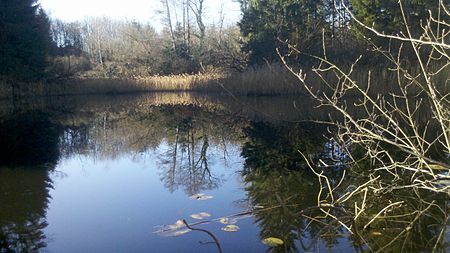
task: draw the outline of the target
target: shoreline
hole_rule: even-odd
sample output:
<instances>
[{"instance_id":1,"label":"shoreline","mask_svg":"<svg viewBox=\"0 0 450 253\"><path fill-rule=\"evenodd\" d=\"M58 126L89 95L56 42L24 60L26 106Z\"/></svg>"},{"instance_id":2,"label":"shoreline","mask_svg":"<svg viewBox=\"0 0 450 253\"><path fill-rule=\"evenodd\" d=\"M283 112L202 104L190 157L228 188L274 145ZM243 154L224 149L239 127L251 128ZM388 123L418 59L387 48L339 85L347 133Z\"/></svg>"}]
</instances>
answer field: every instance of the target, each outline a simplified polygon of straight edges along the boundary
<instances>
[{"instance_id":1,"label":"shoreline","mask_svg":"<svg viewBox=\"0 0 450 253\"><path fill-rule=\"evenodd\" d=\"M22 99L28 97L42 97L97 94L110 95L156 92L197 92L213 94L230 94L238 96L272 96L295 95L308 95L298 80L283 65L276 65L257 69L251 68L243 72L216 72L162 76L155 76L124 78L92 78L88 77L78 78L77 77L57 80L32 82L17 82L13 84L0 81L0 99ZM377 95L386 95L399 94L398 90L396 73L383 68L377 69L363 68L354 72L353 77L362 89L366 89L368 76L372 77L371 81L370 94ZM325 83L333 84L341 82L336 76L328 75L325 80L314 75L310 69L307 73L307 81L317 92L324 93L333 92L333 88ZM449 67L440 75L435 77L434 82L442 93L450 93L450 87L445 75L450 71ZM414 96L420 94L417 87L410 87L408 95ZM351 95L353 91L349 91L346 95Z\"/></svg>"}]
</instances>

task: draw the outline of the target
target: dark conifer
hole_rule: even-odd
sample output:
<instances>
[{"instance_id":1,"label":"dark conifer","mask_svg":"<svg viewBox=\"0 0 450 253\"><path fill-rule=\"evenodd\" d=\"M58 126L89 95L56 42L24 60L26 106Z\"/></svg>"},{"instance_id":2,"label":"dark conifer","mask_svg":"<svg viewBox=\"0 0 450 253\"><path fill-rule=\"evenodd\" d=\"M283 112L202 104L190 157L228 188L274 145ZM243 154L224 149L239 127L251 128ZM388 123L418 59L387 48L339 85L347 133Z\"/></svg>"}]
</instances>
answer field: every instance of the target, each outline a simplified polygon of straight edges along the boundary
<instances>
[{"instance_id":1,"label":"dark conifer","mask_svg":"<svg viewBox=\"0 0 450 253\"><path fill-rule=\"evenodd\" d=\"M49 21L46 15L35 0L0 0L0 77L16 80L31 80L38 79L43 77L46 64L46 58L51 44L51 40L49 32Z\"/></svg>"}]
</instances>

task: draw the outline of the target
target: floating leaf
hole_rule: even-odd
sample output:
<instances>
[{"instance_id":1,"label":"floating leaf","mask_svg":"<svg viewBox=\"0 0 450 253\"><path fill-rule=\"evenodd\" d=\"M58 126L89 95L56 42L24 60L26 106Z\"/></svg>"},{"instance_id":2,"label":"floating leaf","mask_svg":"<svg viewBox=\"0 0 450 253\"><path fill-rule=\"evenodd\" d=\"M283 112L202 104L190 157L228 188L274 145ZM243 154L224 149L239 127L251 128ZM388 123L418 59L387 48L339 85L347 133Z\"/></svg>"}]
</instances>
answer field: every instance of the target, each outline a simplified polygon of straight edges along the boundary
<instances>
[{"instance_id":1,"label":"floating leaf","mask_svg":"<svg viewBox=\"0 0 450 253\"><path fill-rule=\"evenodd\" d=\"M208 200L213 198L213 197L208 195L202 194L195 194L193 195L189 198L196 200Z\"/></svg>"},{"instance_id":2,"label":"floating leaf","mask_svg":"<svg viewBox=\"0 0 450 253\"><path fill-rule=\"evenodd\" d=\"M231 218L228 220L228 224L236 224L238 220L235 218Z\"/></svg>"},{"instance_id":3,"label":"floating leaf","mask_svg":"<svg viewBox=\"0 0 450 253\"><path fill-rule=\"evenodd\" d=\"M174 237L176 236L180 236L185 234L191 231L191 229L182 229L184 230L179 230L175 231L167 236L174 236Z\"/></svg>"},{"instance_id":4,"label":"floating leaf","mask_svg":"<svg viewBox=\"0 0 450 253\"><path fill-rule=\"evenodd\" d=\"M199 219L200 220L204 218L200 215L198 214L193 214L189 216L194 219Z\"/></svg>"},{"instance_id":5,"label":"floating leaf","mask_svg":"<svg viewBox=\"0 0 450 253\"><path fill-rule=\"evenodd\" d=\"M228 224L228 220L230 219L226 218L221 218L220 217L219 222L225 225Z\"/></svg>"},{"instance_id":6,"label":"floating leaf","mask_svg":"<svg viewBox=\"0 0 450 253\"><path fill-rule=\"evenodd\" d=\"M237 223L237 219L235 218L220 218L218 221L223 224L226 225L230 225L235 224Z\"/></svg>"},{"instance_id":7,"label":"floating leaf","mask_svg":"<svg viewBox=\"0 0 450 253\"><path fill-rule=\"evenodd\" d=\"M174 224L168 225L165 227L168 229L172 229L172 230L180 228L185 226L184 222L181 220L176 220L178 221Z\"/></svg>"},{"instance_id":8,"label":"floating leaf","mask_svg":"<svg viewBox=\"0 0 450 253\"><path fill-rule=\"evenodd\" d=\"M212 216L211 215L211 214L204 212L200 212L202 213L194 214L190 215L191 218L196 219L200 219L198 220L204 219Z\"/></svg>"},{"instance_id":9,"label":"floating leaf","mask_svg":"<svg viewBox=\"0 0 450 253\"><path fill-rule=\"evenodd\" d=\"M234 225L227 225L227 226L222 228L223 231L228 232L237 232L240 228L238 226Z\"/></svg>"},{"instance_id":10,"label":"floating leaf","mask_svg":"<svg viewBox=\"0 0 450 253\"><path fill-rule=\"evenodd\" d=\"M283 240L282 240L278 238L273 237L269 237L267 238L262 240L262 243L268 246L273 247L279 246L284 244Z\"/></svg>"},{"instance_id":11,"label":"floating leaf","mask_svg":"<svg viewBox=\"0 0 450 253\"><path fill-rule=\"evenodd\" d=\"M154 232L158 234L161 236L180 236L185 234L191 231L190 229L187 229L183 221L182 220L178 220L175 224L173 224L162 226L158 231Z\"/></svg>"}]
</instances>

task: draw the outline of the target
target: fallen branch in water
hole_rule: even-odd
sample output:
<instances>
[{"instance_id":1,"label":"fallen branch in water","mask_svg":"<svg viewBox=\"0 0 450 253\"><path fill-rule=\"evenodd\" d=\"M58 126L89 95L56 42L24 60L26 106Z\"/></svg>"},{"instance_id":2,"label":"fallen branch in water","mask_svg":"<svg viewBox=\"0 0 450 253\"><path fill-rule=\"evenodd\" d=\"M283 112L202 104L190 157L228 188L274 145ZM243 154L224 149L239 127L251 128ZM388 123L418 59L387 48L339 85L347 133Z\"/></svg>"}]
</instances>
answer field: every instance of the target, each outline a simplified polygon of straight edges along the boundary
<instances>
[{"instance_id":1,"label":"fallen branch in water","mask_svg":"<svg viewBox=\"0 0 450 253\"><path fill-rule=\"evenodd\" d=\"M219 253L222 253L222 250L220 244L218 240L214 234L213 234L207 230L203 229L194 228L189 225L186 221L186 220L183 219L183 223L185 224L187 228L194 231L198 231L207 233L210 237L212 237L215 242L216 245L218 249Z\"/></svg>"}]
</instances>

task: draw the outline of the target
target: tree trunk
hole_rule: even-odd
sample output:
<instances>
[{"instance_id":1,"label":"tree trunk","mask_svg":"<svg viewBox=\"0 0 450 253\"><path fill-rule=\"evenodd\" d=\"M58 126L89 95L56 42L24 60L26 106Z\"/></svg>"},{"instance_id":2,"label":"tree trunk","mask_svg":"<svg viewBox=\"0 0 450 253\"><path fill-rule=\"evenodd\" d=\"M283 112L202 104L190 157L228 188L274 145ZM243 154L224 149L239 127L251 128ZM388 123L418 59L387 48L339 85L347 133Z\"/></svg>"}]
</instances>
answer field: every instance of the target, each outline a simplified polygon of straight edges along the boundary
<instances>
[{"instance_id":1,"label":"tree trunk","mask_svg":"<svg viewBox=\"0 0 450 253\"><path fill-rule=\"evenodd\" d=\"M172 45L172 49L175 50L176 48L175 37L173 29L171 16L169 3L168 0L163 0L163 4L165 5L166 11L167 24L169 29L171 40Z\"/></svg>"}]
</instances>

